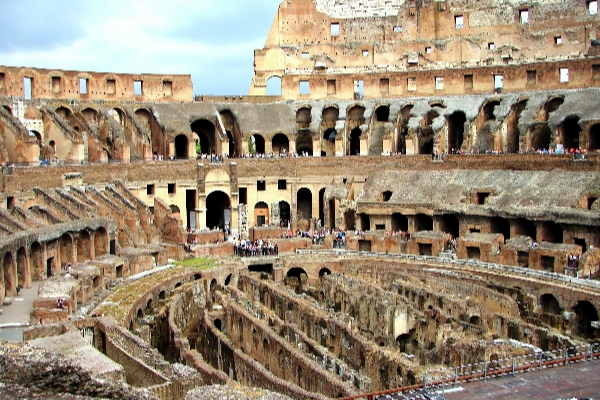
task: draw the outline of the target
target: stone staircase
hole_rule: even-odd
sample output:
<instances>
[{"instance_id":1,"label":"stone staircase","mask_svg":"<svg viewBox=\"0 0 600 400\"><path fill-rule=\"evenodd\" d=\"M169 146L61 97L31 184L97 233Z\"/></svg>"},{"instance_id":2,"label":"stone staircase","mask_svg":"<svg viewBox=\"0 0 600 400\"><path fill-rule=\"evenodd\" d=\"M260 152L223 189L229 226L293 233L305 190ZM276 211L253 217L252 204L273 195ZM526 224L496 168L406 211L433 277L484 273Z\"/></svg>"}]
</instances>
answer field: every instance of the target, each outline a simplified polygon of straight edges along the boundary
<instances>
[{"instance_id":1,"label":"stone staircase","mask_svg":"<svg viewBox=\"0 0 600 400\"><path fill-rule=\"evenodd\" d=\"M449 260L458 260L458 258L455 252L451 250L445 250L441 252L440 252L438 256L440 259Z\"/></svg>"}]
</instances>

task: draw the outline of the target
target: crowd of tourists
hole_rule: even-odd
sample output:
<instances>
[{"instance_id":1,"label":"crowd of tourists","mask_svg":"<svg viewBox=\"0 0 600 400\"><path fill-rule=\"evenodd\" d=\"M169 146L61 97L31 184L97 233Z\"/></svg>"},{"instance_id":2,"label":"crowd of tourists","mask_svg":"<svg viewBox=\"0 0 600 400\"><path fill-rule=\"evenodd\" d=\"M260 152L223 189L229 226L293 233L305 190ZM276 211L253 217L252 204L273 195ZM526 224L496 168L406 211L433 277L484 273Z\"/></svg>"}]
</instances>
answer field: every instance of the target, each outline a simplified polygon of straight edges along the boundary
<instances>
[{"instance_id":1,"label":"crowd of tourists","mask_svg":"<svg viewBox=\"0 0 600 400\"><path fill-rule=\"evenodd\" d=\"M261 239L255 241L245 240L237 241L239 240L234 240L234 254L240 257L267 256L272 255L278 255L278 245L274 244L269 241L264 241Z\"/></svg>"}]
</instances>

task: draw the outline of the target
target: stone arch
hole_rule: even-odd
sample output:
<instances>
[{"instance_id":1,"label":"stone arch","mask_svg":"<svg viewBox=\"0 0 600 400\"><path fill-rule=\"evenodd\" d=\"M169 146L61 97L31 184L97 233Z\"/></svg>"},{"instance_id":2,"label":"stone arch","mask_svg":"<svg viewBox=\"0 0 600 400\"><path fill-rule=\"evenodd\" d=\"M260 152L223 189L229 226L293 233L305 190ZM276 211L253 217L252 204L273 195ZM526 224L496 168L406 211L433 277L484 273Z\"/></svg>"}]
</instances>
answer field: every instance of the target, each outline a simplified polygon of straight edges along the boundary
<instances>
[{"instance_id":1,"label":"stone arch","mask_svg":"<svg viewBox=\"0 0 600 400\"><path fill-rule=\"evenodd\" d=\"M311 132L308 130L299 130L296 139L296 152L299 154L307 154L310 156L314 156L313 149L313 142Z\"/></svg>"},{"instance_id":2,"label":"stone arch","mask_svg":"<svg viewBox=\"0 0 600 400\"><path fill-rule=\"evenodd\" d=\"M179 218L180 216L180 209L177 205L173 204L170 204L169 206L171 214L171 216L175 218Z\"/></svg>"},{"instance_id":3,"label":"stone arch","mask_svg":"<svg viewBox=\"0 0 600 400\"><path fill-rule=\"evenodd\" d=\"M17 274L13 256L11 252L6 252L3 258L3 280L4 284L5 296L11 296L16 293L17 279Z\"/></svg>"},{"instance_id":4,"label":"stone arch","mask_svg":"<svg viewBox=\"0 0 600 400\"><path fill-rule=\"evenodd\" d=\"M87 123L93 123L98 124L100 119L100 115L98 111L97 110L89 106L81 110L81 114L84 118Z\"/></svg>"},{"instance_id":5,"label":"stone arch","mask_svg":"<svg viewBox=\"0 0 600 400\"><path fill-rule=\"evenodd\" d=\"M59 238L59 247L61 264L69 263L73 262L73 239L70 233L65 233Z\"/></svg>"},{"instance_id":6,"label":"stone arch","mask_svg":"<svg viewBox=\"0 0 600 400\"><path fill-rule=\"evenodd\" d=\"M318 198L319 204L318 218L321 222L321 226L324 226L325 222L325 191L326 189L324 187L319 190Z\"/></svg>"},{"instance_id":7,"label":"stone arch","mask_svg":"<svg viewBox=\"0 0 600 400\"><path fill-rule=\"evenodd\" d=\"M67 122L70 122L73 116L73 111L64 105L61 105L55 109L56 114L58 114L61 118Z\"/></svg>"},{"instance_id":8,"label":"stone arch","mask_svg":"<svg viewBox=\"0 0 600 400\"><path fill-rule=\"evenodd\" d=\"M190 157L189 153L188 138L185 134L180 134L175 137L174 142L174 155L175 159L189 159Z\"/></svg>"},{"instance_id":9,"label":"stone arch","mask_svg":"<svg viewBox=\"0 0 600 400\"><path fill-rule=\"evenodd\" d=\"M598 316L598 312L594 305L588 301L580 301L572 308L575 313L575 318L573 322L573 327L572 332L575 331L575 334L592 340L595 336L594 329L591 325L591 322L599 320Z\"/></svg>"},{"instance_id":10,"label":"stone arch","mask_svg":"<svg viewBox=\"0 0 600 400\"><path fill-rule=\"evenodd\" d=\"M555 97L550 97L542 107L538 116L538 121L543 122L547 122L551 113L557 111L564 102L564 96L553 96Z\"/></svg>"},{"instance_id":11,"label":"stone arch","mask_svg":"<svg viewBox=\"0 0 600 400\"><path fill-rule=\"evenodd\" d=\"M265 141L264 137L260 134L253 134L249 140L251 140L253 144L254 148L256 154L264 154L265 152Z\"/></svg>"},{"instance_id":12,"label":"stone arch","mask_svg":"<svg viewBox=\"0 0 600 400\"><path fill-rule=\"evenodd\" d=\"M23 288L31 286L31 273L26 251L24 247L18 249L16 258L17 268L17 282L19 286Z\"/></svg>"},{"instance_id":13,"label":"stone arch","mask_svg":"<svg viewBox=\"0 0 600 400\"><path fill-rule=\"evenodd\" d=\"M103 227L99 227L96 231L94 235L94 251L95 257L98 257L108 253L108 235L107 230Z\"/></svg>"},{"instance_id":14,"label":"stone arch","mask_svg":"<svg viewBox=\"0 0 600 400\"><path fill-rule=\"evenodd\" d=\"M312 121L311 109L311 105L304 105L299 107L296 113L296 124L298 130L309 129Z\"/></svg>"},{"instance_id":15,"label":"stone arch","mask_svg":"<svg viewBox=\"0 0 600 400\"><path fill-rule=\"evenodd\" d=\"M226 224L231 224L231 221L227 219L231 212L231 201L229 197L225 192L219 191L213 191L207 196L206 201L207 210L206 215L206 227L213 229L215 226L223 230Z\"/></svg>"},{"instance_id":16,"label":"stone arch","mask_svg":"<svg viewBox=\"0 0 600 400\"><path fill-rule=\"evenodd\" d=\"M217 281L214 277L210 282L209 286L210 292L214 292L216 289L218 285Z\"/></svg>"},{"instance_id":17,"label":"stone arch","mask_svg":"<svg viewBox=\"0 0 600 400\"><path fill-rule=\"evenodd\" d=\"M415 232L426 231L432 231L433 229L433 221L432 217L421 213L420 213L415 216L414 227L415 225Z\"/></svg>"},{"instance_id":18,"label":"stone arch","mask_svg":"<svg viewBox=\"0 0 600 400\"><path fill-rule=\"evenodd\" d=\"M216 143L216 130L215 125L211 122L205 119L198 119L193 122L190 126L192 132L198 136L197 143L197 147L199 147L200 153L198 154L211 154L217 152Z\"/></svg>"},{"instance_id":19,"label":"stone arch","mask_svg":"<svg viewBox=\"0 0 600 400\"><path fill-rule=\"evenodd\" d=\"M288 136L282 133L277 133L279 134L274 135L272 139L272 149L273 153L278 154L288 154L290 150L289 145L289 141Z\"/></svg>"},{"instance_id":20,"label":"stone arch","mask_svg":"<svg viewBox=\"0 0 600 400\"><path fill-rule=\"evenodd\" d=\"M418 154L432 154L433 152L434 141L433 120L439 116L439 111L435 109L431 109L425 114L421 120L421 126L418 132Z\"/></svg>"},{"instance_id":21,"label":"stone arch","mask_svg":"<svg viewBox=\"0 0 600 400\"><path fill-rule=\"evenodd\" d=\"M11 107L10 107L7 105L3 105L2 107L10 114L12 115L12 111Z\"/></svg>"},{"instance_id":22,"label":"stone arch","mask_svg":"<svg viewBox=\"0 0 600 400\"><path fill-rule=\"evenodd\" d=\"M409 228L409 225L408 218L404 215L400 213L393 213L391 217L391 228L393 232L408 232Z\"/></svg>"},{"instance_id":23,"label":"stone arch","mask_svg":"<svg viewBox=\"0 0 600 400\"><path fill-rule=\"evenodd\" d=\"M120 108L119 107L115 107L108 110L107 113L109 117L114 119L121 127L125 127L125 115L124 111Z\"/></svg>"},{"instance_id":24,"label":"stone arch","mask_svg":"<svg viewBox=\"0 0 600 400\"><path fill-rule=\"evenodd\" d=\"M231 274L227 275L227 276L224 281L224 286L228 286L230 283L232 278L232 274Z\"/></svg>"},{"instance_id":25,"label":"stone arch","mask_svg":"<svg viewBox=\"0 0 600 400\"><path fill-rule=\"evenodd\" d=\"M257 226L269 225L269 207L267 203L262 201L255 204L254 211L254 225Z\"/></svg>"},{"instance_id":26,"label":"stone arch","mask_svg":"<svg viewBox=\"0 0 600 400\"><path fill-rule=\"evenodd\" d=\"M266 79L266 95L273 96L281 96L282 94L282 80L281 76L277 75L272 75L267 78Z\"/></svg>"},{"instance_id":27,"label":"stone arch","mask_svg":"<svg viewBox=\"0 0 600 400\"><path fill-rule=\"evenodd\" d=\"M511 111L507 119L507 134L506 141L507 141L505 149L506 153L510 153L515 154L519 152L520 142L520 134L518 126L518 122L521 115L527 105L528 99L524 99L519 101L511 107Z\"/></svg>"},{"instance_id":28,"label":"stone arch","mask_svg":"<svg viewBox=\"0 0 600 400\"><path fill-rule=\"evenodd\" d=\"M541 149L548 149L550 146L552 136L552 132L550 128L547 123L539 123L531 126L528 133L528 138L529 148L534 150Z\"/></svg>"},{"instance_id":29,"label":"stone arch","mask_svg":"<svg viewBox=\"0 0 600 400\"><path fill-rule=\"evenodd\" d=\"M549 314L560 315L563 311L558 301L553 294L549 293L545 293L540 298L540 305L542 309L541 312L543 314Z\"/></svg>"},{"instance_id":30,"label":"stone arch","mask_svg":"<svg viewBox=\"0 0 600 400\"><path fill-rule=\"evenodd\" d=\"M335 105L328 105L324 107L321 116L320 130L323 139L321 142L322 156L335 156L335 146L337 131L336 126L339 116L339 108Z\"/></svg>"},{"instance_id":31,"label":"stone arch","mask_svg":"<svg viewBox=\"0 0 600 400\"><path fill-rule=\"evenodd\" d=\"M389 121L390 113L390 108L389 104L380 104L375 110L374 117L375 115L375 121L380 122L387 122Z\"/></svg>"},{"instance_id":32,"label":"stone arch","mask_svg":"<svg viewBox=\"0 0 600 400\"><path fill-rule=\"evenodd\" d=\"M447 118L448 122L448 142L446 152L451 153L453 149L457 150L462 148L463 143L464 139L464 132L466 120L466 116L464 112L460 111L456 111Z\"/></svg>"},{"instance_id":33,"label":"stone arch","mask_svg":"<svg viewBox=\"0 0 600 400\"><path fill-rule=\"evenodd\" d=\"M563 243L564 238L564 234L562 226L558 224L553 221L546 221L542 223L540 241L555 243Z\"/></svg>"},{"instance_id":34,"label":"stone arch","mask_svg":"<svg viewBox=\"0 0 600 400\"><path fill-rule=\"evenodd\" d=\"M296 198L297 209L297 213L298 229L308 229L310 226L310 222L312 218L312 193L310 189L306 188L300 188L297 193Z\"/></svg>"},{"instance_id":35,"label":"stone arch","mask_svg":"<svg viewBox=\"0 0 600 400\"><path fill-rule=\"evenodd\" d=\"M322 277L327 275L331 275L331 270L328 268L324 267L319 270L319 277L322 278Z\"/></svg>"},{"instance_id":36,"label":"stone arch","mask_svg":"<svg viewBox=\"0 0 600 400\"><path fill-rule=\"evenodd\" d=\"M590 151L596 151L600 150L600 122L594 124L589 127L587 137L587 149Z\"/></svg>"},{"instance_id":37,"label":"stone arch","mask_svg":"<svg viewBox=\"0 0 600 400\"><path fill-rule=\"evenodd\" d=\"M36 281L38 280L42 280L44 276L45 270L43 259L43 254L42 247L39 242L35 241L31 244L30 251L30 263L32 270L32 280Z\"/></svg>"},{"instance_id":38,"label":"stone arch","mask_svg":"<svg viewBox=\"0 0 600 400\"><path fill-rule=\"evenodd\" d=\"M77 262L83 262L90 259L91 257L90 251L91 247L91 239L90 234L87 230L83 230L79 232L77 240Z\"/></svg>"},{"instance_id":39,"label":"stone arch","mask_svg":"<svg viewBox=\"0 0 600 400\"><path fill-rule=\"evenodd\" d=\"M288 270L286 274L285 284L295 289L296 292L299 293L303 291L305 283L308 284L308 274L303 268L299 267L293 267Z\"/></svg>"},{"instance_id":40,"label":"stone arch","mask_svg":"<svg viewBox=\"0 0 600 400\"><path fill-rule=\"evenodd\" d=\"M559 127L559 141L565 149L576 149L580 147L580 135L582 130L579 124L580 117L572 115L565 118L562 122Z\"/></svg>"},{"instance_id":41,"label":"stone arch","mask_svg":"<svg viewBox=\"0 0 600 400\"><path fill-rule=\"evenodd\" d=\"M279 211L280 219L279 224L283 227L287 227L289 222L291 221L291 208L289 203L285 201L281 200L283 201L279 201Z\"/></svg>"},{"instance_id":42,"label":"stone arch","mask_svg":"<svg viewBox=\"0 0 600 400\"><path fill-rule=\"evenodd\" d=\"M242 144L243 139L240 130L236 117L231 110L226 109L219 112L222 121L228 138L229 143L229 147L228 152L230 157L241 154L243 153Z\"/></svg>"}]
</instances>

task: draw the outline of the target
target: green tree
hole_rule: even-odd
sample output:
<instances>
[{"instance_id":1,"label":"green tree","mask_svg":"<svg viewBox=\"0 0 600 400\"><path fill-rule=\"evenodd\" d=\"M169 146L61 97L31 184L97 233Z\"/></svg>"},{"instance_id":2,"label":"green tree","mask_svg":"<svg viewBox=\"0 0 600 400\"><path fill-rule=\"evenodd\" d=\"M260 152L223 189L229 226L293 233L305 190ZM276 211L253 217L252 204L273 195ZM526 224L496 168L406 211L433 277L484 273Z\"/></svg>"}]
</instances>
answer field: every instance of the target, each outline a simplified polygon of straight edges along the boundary
<instances>
[{"instance_id":1,"label":"green tree","mask_svg":"<svg viewBox=\"0 0 600 400\"><path fill-rule=\"evenodd\" d=\"M255 144L253 139L255 138L251 137L248 140L248 151L250 154L254 154L256 153Z\"/></svg>"}]
</instances>

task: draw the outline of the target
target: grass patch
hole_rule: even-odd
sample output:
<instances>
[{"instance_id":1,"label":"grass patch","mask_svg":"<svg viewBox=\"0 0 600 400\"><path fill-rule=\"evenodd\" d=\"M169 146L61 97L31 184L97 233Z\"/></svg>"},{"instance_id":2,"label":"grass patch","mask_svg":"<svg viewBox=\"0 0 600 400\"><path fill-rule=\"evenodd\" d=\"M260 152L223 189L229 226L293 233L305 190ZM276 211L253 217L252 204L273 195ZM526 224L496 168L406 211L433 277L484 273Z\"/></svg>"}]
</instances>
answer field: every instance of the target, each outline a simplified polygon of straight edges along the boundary
<instances>
[{"instance_id":1,"label":"grass patch","mask_svg":"<svg viewBox=\"0 0 600 400\"><path fill-rule=\"evenodd\" d=\"M192 258L180 261L175 261L175 266L191 267L194 269L204 270L212 267L215 265L214 260L208 258L202 257Z\"/></svg>"}]
</instances>

